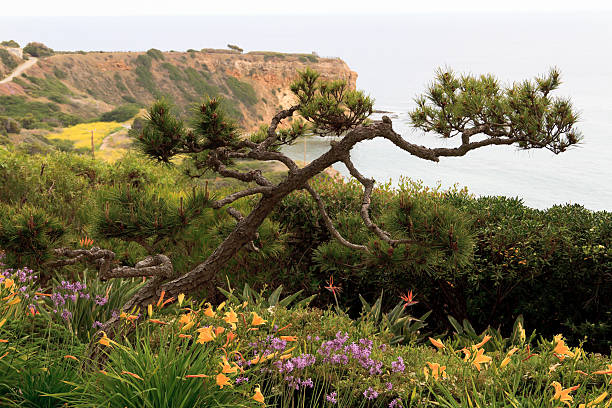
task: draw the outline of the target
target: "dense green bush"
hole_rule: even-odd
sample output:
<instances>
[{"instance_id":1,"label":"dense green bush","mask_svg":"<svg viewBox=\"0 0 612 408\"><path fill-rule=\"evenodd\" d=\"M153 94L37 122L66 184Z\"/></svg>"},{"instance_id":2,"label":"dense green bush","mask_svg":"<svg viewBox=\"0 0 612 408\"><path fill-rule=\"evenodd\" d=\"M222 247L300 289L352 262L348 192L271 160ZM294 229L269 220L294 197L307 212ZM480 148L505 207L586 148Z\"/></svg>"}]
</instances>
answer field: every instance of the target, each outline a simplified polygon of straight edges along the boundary
<instances>
[{"instance_id":1,"label":"dense green bush","mask_svg":"<svg viewBox=\"0 0 612 408\"><path fill-rule=\"evenodd\" d=\"M146 54L152 58L156 60L164 60L165 58L163 54L160 50L153 48L152 48L148 50Z\"/></svg>"},{"instance_id":2,"label":"dense green bush","mask_svg":"<svg viewBox=\"0 0 612 408\"><path fill-rule=\"evenodd\" d=\"M107 122L114 122L112 121L120 122L124 122L132 118L139 112L139 107L136 105L130 104L128 105L121 105L110 111L105 113L100 116L100 121Z\"/></svg>"},{"instance_id":3,"label":"dense green bush","mask_svg":"<svg viewBox=\"0 0 612 408\"><path fill-rule=\"evenodd\" d=\"M12 40L6 40L8 41L4 41L0 42L0 45L7 47L14 48L18 48L20 47L18 43L16 41Z\"/></svg>"},{"instance_id":4,"label":"dense green bush","mask_svg":"<svg viewBox=\"0 0 612 408\"><path fill-rule=\"evenodd\" d=\"M84 122L84 119L61 111L59 106L55 103L46 103L38 101L28 101L24 96L14 95L0 95L0 115L12 118L21 123L22 127L27 129L44 128L46 123L53 121L64 127L70 126Z\"/></svg>"},{"instance_id":5,"label":"dense green bush","mask_svg":"<svg viewBox=\"0 0 612 408\"><path fill-rule=\"evenodd\" d=\"M23 52L28 54L34 57L45 57L54 55L54 51L42 43L36 42L30 42L23 48Z\"/></svg>"},{"instance_id":6,"label":"dense green bush","mask_svg":"<svg viewBox=\"0 0 612 408\"><path fill-rule=\"evenodd\" d=\"M405 184L395 191L380 187L372 197L372 218L395 236L403 237L401 225L414 229L413 237L428 244L391 248L381 242L369 253L348 250L331 239L309 196L303 192L295 193L285 199L274 216L292 236L284 265L294 266L276 281L290 287L316 291L330 275L349 293L361 293L371 302L382 290L391 298L411 289L418 294L420 303L416 307L424 312L431 309L439 329L448 324L446 315L468 319L480 329L492 323L506 329L522 313L528 325L535 325L547 336L563 331L575 341L588 334L588 347L606 351L612 344L612 299L605 293L612 293L612 214L608 212L591 212L578 205L558 206L542 211L525 207L520 200L501 197L473 197L456 191L444 193L419 191L418 186ZM358 215L361 198L360 188L350 183L340 185L326 181L317 186L339 231L357 243L365 243L372 239ZM344 305L356 311L358 304L353 296L341 297ZM445 248L445 243L451 242L450 230L454 235L457 243Z\"/></svg>"},{"instance_id":7,"label":"dense green bush","mask_svg":"<svg viewBox=\"0 0 612 408\"><path fill-rule=\"evenodd\" d=\"M4 134L5 135L9 133L19 134L21 130L21 127L19 123L15 120L11 118L0 116L0 134Z\"/></svg>"},{"instance_id":8,"label":"dense green bush","mask_svg":"<svg viewBox=\"0 0 612 408\"><path fill-rule=\"evenodd\" d=\"M6 49L0 48L0 60L4 66L8 68L11 71L15 69L19 64L16 57L15 57L9 52Z\"/></svg>"}]
</instances>

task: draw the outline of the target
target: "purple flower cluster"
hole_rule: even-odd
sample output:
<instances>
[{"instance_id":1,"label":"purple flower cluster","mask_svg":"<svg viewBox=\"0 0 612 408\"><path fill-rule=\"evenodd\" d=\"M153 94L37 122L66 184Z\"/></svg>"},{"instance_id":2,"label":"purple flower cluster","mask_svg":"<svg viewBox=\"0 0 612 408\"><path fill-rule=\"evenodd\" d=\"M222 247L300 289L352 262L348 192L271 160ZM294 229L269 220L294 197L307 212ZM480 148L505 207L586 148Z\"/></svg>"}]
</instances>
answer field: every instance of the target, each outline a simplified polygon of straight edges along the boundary
<instances>
[{"instance_id":1,"label":"purple flower cluster","mask_svg":"<svg viewBox=\"0 0 612 408\"><path fill-rule=\"evenodd\" d=\"M95 295L88 290L86 283L75 281L61 281L59 285L55 287L51 297L53 304L53 312L60 315L65 320L72 320L72 314L70 311L70 303L75 304L81 299L88 301L92 301L97 306L103 306L107 304L108 300L108 296ZM98 321L94 321L92 325L94 329L102 327L102 323Z\"/></svg>"},{"instance_id":2,"label":"purple flower cluster","mask_svg":"<svg viewBox=\"0 0 612 408\"><path fill-rule=\"evenodd\" d=\"M397 361L392 362L391 365L392 371L397 373L398 372L404 372L405 368L405 365L402 357L400 356L398 356Z\"/></svg>"},{"instance_id":3,"label":"purple flower cluster","mask_svg":"<svg viewBox=\"0 0 612 408\"><path fill-rule=\"evenodd\" d=\"M285 380L289 388L292 388L299 391L300 387L308 388L313 388L314 384L311 378L307 378L306 380L302 380L298 377L290 376L285 376L284 380Z\"/></svg>"},{"instance_id":4,"label":"purple flower cluster","mask_svg":"<svg viewBox=\"0 0 612 408\"><path fill-rule=\"evenodd\" d=\"M331 403L334 404L338 403L337 402L337 392L335 391L327 395L326 396L326 400Z\"/></svg>"},{"instance_id":5,"label":"purple flower cluster","mask_svg":"<svg viewBox=\"0 0 612 408\"><path fill-rule=\"evenodd\" d=\"M373 343L370 339L360 339L358 343L353 342L349 345L345 345L348 339L348 333L343 334L338 332L334 340L326 341L322 343L317 353L323 356L323 362L327 362L333 364L347 364L351 358L359 363L363 368L368 370L370 375L378 375L382 374L383 361L378 361L371 358Z\"/></svg>"},{"instance_id":6,"label":"purple flower cluster","mask_svg":"<svg viewBox=\"0 0 612 408\"><path fill-rule=\"evenodd\" d=\"M370 387L363 392L364 397L370 400L376 399L378 396L379 395L377 391L376 391L371 387Z\"/></svg>"},{"instance_id":7,"label":"purple flower cluster","mask_svg":"<svg viewBox=\"0 0 612 408\"><path fill-rule=\"evenodd\" d=\"M403 408L403 407L401 403L401 398L395 398L394 401L393 399L389 405L389 408Z\"/></svg>"},{"instance_id":8,"label":"purple flower cluster","mask_svg":"<svg viewBox=\"0 0 612 408\"><path fill-rule=\"evenodd\" d=\"M5 265L1 261L5 256L4 252L0 252L0 284L10 277L13 280L15 284L19 286L16 290L20 292L20 296L24 299L38 300L38 296L33 293L37 291L41 291L39 287L35 286L38 277L32 269L25 267L16 270L11 268L3 269ZM36 304L33 302L28 305L28 309L34 314L37 310Z\"/></svg>"},{"instance_id":9,"label":"purple flower cluster","mask_svg":"<svg viewBox=\"0 0 612 408\"><path fill-rule=\"evenodd\" d=\"M249 379L248 377L240 376L235 379L235 383L238 384L245 383L249 381Z\"/></svg>"},{"instance_id":10,"label":"purple flower cluster","mask_svg":"<svg viewBox=\"0 0 612 408\"><path fill-rule=\"evenodd\" d=\"M288 373L294 370L302 370L316 363L316 357L310 354L302 354L302 355L288 359L284 362L281 360L276 361L274 364L278 369L280 373Z\"/></svg>"},{"instance_id":11,"label":"purple flower cluster","mask_svg":"<svg viewBox=\"0 0 612 408\"><path fill-rule=\"evenodd\" d=\"M268 335L265 339L262 339L256 342L252 342L248 344L252 349L253 356L263 355L267 355L272 354L276 352L281 352L285 350L288 342L272 335Z\"/></svg>"}]
</instances>

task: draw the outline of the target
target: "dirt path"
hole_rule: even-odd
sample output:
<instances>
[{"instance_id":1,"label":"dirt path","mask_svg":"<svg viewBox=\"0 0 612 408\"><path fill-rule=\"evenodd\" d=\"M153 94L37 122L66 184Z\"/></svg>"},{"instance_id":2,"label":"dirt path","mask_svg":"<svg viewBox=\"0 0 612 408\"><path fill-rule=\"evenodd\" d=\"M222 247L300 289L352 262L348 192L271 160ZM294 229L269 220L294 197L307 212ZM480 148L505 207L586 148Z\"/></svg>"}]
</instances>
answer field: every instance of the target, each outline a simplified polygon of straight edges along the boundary
<instances>
[{"instance_id":1,"label":"dirt path","mask_svg":"<svg viewBox=\"0 0 612 408\"><path fill-rule=\"evenodd\" d=\"M119 148L125 148L129 146L131 142L129 138L127 133L130 128L130 125L123 125L124 129L118 131L110 134L104 138L102 143L100 146L100 150L107 150Z\"/></svg>"},{"instance_id":2,"label":"dirt path","mask_svg":"<svg viewBox=\"0 0 612 408\"><path fill-rule=\"evenodd\" d=\"M0 84L6 83L12 81L14 77L16 77L37 63L38 59L38 58L34 57L30 57L30 59L29 59L22 64L17 67L9 76L1 80L0 79Z\"/></svg>"}]
</instances>

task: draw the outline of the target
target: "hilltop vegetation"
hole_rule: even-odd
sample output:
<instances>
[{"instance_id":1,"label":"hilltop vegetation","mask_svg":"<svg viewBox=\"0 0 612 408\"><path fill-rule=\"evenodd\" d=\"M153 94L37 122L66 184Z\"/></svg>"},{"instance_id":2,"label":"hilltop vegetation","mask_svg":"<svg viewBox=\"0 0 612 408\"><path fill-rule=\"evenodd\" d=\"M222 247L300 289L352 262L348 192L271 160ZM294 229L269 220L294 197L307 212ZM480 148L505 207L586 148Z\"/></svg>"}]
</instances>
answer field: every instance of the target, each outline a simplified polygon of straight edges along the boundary
<instances>
[{"instance_id":1,"label":"hilltop vegetation","mask_svg":"<svg viewBox=\"0 0 612 408\"><path fill-rule=\"evenodd\" d=\"M191 105L209 96L222 98L225 110L244 127L252 130L265 118L271 117L277 108L288 106L291 102L289 86L297 70L309 65L319 69L323 74L348 78L354 87L356 76L341 60L304 58L302 54L260 53L240 54L232 50L191 50L186 53L161 51L154 48L142 53L82 52L59 52L39 43L30 43L24 49L25 54L40 58L37 64L9 83L0 84L0 115L19 123L23 135L10 139L38 144L45 131L98 120L126 121L142 107L161 97L173 102L180 113L186 114ZM0 77L7 75L22 61L0 47Z\"/></svg>"}]
</instances>

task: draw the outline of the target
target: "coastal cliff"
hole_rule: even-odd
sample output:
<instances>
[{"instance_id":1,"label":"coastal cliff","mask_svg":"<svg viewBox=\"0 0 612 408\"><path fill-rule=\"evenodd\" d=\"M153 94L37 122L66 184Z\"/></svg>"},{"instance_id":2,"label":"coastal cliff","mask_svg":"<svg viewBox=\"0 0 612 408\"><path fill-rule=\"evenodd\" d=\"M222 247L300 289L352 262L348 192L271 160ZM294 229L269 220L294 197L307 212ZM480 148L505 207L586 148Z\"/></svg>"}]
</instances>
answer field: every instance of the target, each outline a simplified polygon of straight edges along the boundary
<instances>
[{"instance_id":1,"label":"coastal cliff","mask_svg":"<svg viewBox=\"0 0 612 408\"><path fill-rule=\"evenodd\" d=\"M61 53L41 59L21 75L6 83L0 84L0 98L5 102L11 98L16 98L23 103L46 103L52 111L60 112L79 121L91 120L121 105L132 104L147 106L157 98L166 97L174 103L179 111L185 113L192 104L201 100L205 95L222 97L229 112L246 130L253 130L262 122L268 120L280 109L290 106L294 101L289 86L296 77L297 71L309 67L319 72L324 78L345 79L354 89L357 76L341 59L323 58L310 54L286 54L271 52L254 52L243 54L228 50L208 50L181 52L162 52L152 49L147 52L93 52ZM49 118L48 123L54 127L67 125L60 119ZM11 116L11 112L5 109L0 115Z\"/></svg>"}]
</instances>

